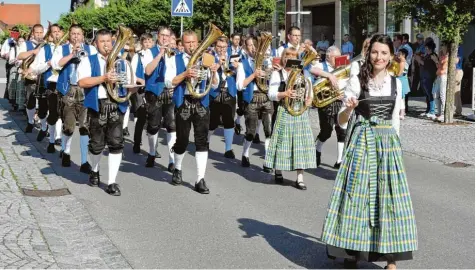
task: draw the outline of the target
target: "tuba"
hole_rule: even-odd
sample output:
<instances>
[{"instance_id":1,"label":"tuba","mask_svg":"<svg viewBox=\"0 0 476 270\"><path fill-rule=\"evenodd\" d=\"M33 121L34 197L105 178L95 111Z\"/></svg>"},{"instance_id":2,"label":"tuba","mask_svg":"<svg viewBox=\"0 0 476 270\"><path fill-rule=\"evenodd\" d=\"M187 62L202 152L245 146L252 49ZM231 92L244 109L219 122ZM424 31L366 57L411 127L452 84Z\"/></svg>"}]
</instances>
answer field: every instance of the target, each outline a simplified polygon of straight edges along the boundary
<instances>
[{"instance_id":1,"label":"tuba","mask_svg":"<svg viewBox=\"0 0 476 270\"><path fill-rule=\"evenodd\" d=\"M304 53L302 60L302 66L297 67L293 67L289 75L287 83L286 82L287 87L291 87L296 90L296 98L292 99L288 97L284 98L284 104L289 114L294 116L298 116L304 113L307 109L306 103L306 99L313 93L312 84L309 78L305 78L305 77L302 71L302 68L308 65L318 57L318 53L311 49L307 49Z\"/></svg>"},{"instance_id":2,"label":"tuba","mask_svg":"<svg viewBox=\"0 0 476 270\"><path fill-rule=\"evenodd\" d=\"M134 77L134 73L131 64L126 60L121 58L117 59L120 52L125 46L127 41L130 40L133 34L131 30L123 25L119 25L118 36L116 42L111 50L108 55L106 61L106 68L105 73L108 73L113 70L115 71L118 77L118 83L106 83L106 88L109 95L112 99L118 103L122 103L129 100L132 93L128 91L127 95L124 97L119 97L119 91L122 86L128 88L134 85L135 80ZM130 71L130 80L127 79L127 72Z\"/></svg>"},{"instance_id":3,"label":"tuba","mask_svg":"<svg viewBox=\"0 0 476 270\"><path fill-rule=\"evenodd\" d=\"M211 56L214 60L214 56L211 55L205 52L219 37L224 36L223 32L217 27L210 22L209 32L205 38L200 44L198 48L193 51L189 62L186 68L189 69L194 68L198 68L198 78L192 78L186 80L186 86L188 91L192 97L198 99L203 97L208 94L211 88L211 80L208 81L204 92L200 93L195 91L196 86L207 78L210 66L205 66L203 62L199 65L200 60L204 60L206 56L210 59ZM215 74L216 73L212 73L210 78L214 78Z\"/></svg>"},{"instance_id":4,"label":"tuba","mask_svg":"<svg viewBox=\"0 0 476 270\"><path fill-rule=\"evenodd\" d=\"M266 72L266 76L256 78L256 84L261 92L267 93L269 88L268 81L272 71L272 69L270 69L266 66L264 66L265 61L269 56L267 52L272 40L272 35L268 32L260 32L260 36L258 37L258 41L256 50L255 55L255 68L261 68Z\"/></svg>"},{"instance_id":5,"label":"tuba","mask_svg":"<svg viewBox=\"0 0 476 270\"><path fill-rule=\"evenodd\" d=\"M313 88L314 97L313 100L313 105L318 108L325 107L337 100L343 93L345 87L339 87L335 90L330 81L326 78L321 78L314 83ZM360 55L352 59L351 64L337 68L331 73L336 76L339 81L339 83L348 81L350 78L350 71L352 62L360 61L363 56ZM345 83L340 84L345 86Z\"/></svg>"}]
</instances>

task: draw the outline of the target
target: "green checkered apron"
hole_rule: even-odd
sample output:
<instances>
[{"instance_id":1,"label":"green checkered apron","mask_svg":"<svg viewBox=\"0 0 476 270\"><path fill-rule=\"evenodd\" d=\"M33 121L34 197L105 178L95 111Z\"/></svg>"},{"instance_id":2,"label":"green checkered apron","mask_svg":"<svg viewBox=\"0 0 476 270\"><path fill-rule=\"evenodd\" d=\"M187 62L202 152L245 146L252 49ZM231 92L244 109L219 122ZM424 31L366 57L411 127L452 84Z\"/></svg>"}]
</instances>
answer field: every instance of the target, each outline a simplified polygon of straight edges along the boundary
<instances>
[{"instance_id":1,"label":"green checkered apron","mask_svg":"<svg viewBox=\"0 0 476 270\"><path fill-rule=\"evenodd\" d=\"M19 78L18 67L14 66L10 69L10 81L8 85L8 89L9 99L15 101L16 101L17 86Z\"/></svg>"},{"instance_id":2,"label":"green checkered apron","mask_svg":"<svg viewBox=\"0 0 476 270\"><path fill-rule=\"evenodd\" d=\"M306 110L302 115L296 116L290 115L284 107L280 105L277 112L276 120L268 149L266 154L264 166L278 170L291 171L299 169L303 169L316 168L316 164L315 149L312 131L309 121L308 111Z\"/></svg>"},{"instance_id":3,"label":"green checkered apron","mask_svg":"<svg viewBox=\"0 0 476 270\"><path fill-rule=\"evenodd\" d=\"M338 248L355 251L385 254L392 254L409 252L417 250L417 231L414 213L403 162L400 140L390 120L384 120L378 116L364 117L359 114L355 121L342 163L337 175L328 208L321 239L328 245Z\"/></svg>"},{"instance_id":4,"label":"green checkered apron","mask_svg":"<svg viewBox=\"0 0 476 270\"><path fill-rule=\"evenodd\" d=\"M26 107L26 91L25 82L22 78L21 74L18 74L18 77L16 89L16 104L18 105L18 109L21 110L25 109Z\"/></svg>"}]
</instances>

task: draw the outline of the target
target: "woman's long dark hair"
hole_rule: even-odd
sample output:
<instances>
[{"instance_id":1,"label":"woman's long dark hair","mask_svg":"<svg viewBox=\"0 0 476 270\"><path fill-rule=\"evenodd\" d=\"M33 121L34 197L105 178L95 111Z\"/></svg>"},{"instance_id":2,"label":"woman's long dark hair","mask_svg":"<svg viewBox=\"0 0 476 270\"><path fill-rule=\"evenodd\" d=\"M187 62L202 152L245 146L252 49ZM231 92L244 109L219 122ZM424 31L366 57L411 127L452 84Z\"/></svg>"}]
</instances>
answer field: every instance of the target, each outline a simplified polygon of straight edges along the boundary
<instances>
[{"instance_id":1,"label":"woman's long dark hair","mask_svg":"<svg viewBox=\"0 0 476 270\"><path fill-rule=\"evenodd\" d=\"M368 83L371 79L373 70L373 66L370 59L371 57L371 51L374 43L378 42L384 44L388 45L391 55L394 55L394 49L391 37L388 36L388 35L376 34L372 36L368 50L365 56L365 61L362 65L358 76L360 83L362 91L368 91Z\"/></svg>"}]
</instances>

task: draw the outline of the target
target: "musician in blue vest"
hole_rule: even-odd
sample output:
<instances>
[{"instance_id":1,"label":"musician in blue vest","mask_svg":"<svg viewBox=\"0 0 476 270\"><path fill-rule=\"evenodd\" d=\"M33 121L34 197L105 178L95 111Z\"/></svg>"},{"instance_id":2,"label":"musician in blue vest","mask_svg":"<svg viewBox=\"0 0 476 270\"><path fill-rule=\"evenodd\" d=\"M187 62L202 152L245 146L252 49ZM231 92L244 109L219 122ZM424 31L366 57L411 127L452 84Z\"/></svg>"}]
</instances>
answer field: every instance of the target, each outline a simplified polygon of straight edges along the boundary
<instances>
[{"instance_id":1,"label":"musician in blue vest","mask_svg":"<svg viewBox=\"0 0 476 270\"><path fill-rule=\"evenodd\" d=\"M145 68L145 81L146 85L145 90L145 95L147 114L147 129L149 145L149 153L146 162L146 167L153 167L157 154L158 134L163 120L167 133L167 141L169 156L168 171L173 172L175 164L174 155L171 150L176 140L176 127L174 111L173 90L173 86L165 86L165 76L167 69L166 65L167 51L171 53L175 53L169 46L169 41L171 34L170 28L163 26L159 28L158 41L158 45L144 52L143 65ZM138 147L136 144L134 147Z\"/></svg>"},{"instance_id":2,"label":"musician in blue vest","mask_svg":"<svg viewBox=\"0 0 476 270\"><path fill-rule=\"evenodd\" d=\"M216 128L219 126L221 120L223 124L225 143L225 152L224 157L234 159L235 155L232 149L232 145L234 132L235 123L234 123L236 107L236 96L237 92L236 83L236 69L239 65L237 61L231 62L230 55L227 55L227 41L225 37L221 37L216 41L215 48L220 66L217 73L219 82L218 88L210 90L210 96L211 102L209 107L210 109L210 119L208 143Z\"/></svg>"},{"instance_id":3,"label":"musician in blue vest","mask_svg":"<svg viewBox=\"0 0 476 270\"><path fill-rule=\"evenodd\" d=\"M321 154L324 143L331 137L333 128L335 129L337 137L337 160L333 167L337 169L340 168L344 149L344 145L346 134L346 130L340 127L337 122L337 116L339 111L342 106L342 101L343 95L341 95L339 99L323 108L318 108L320 131L316 139L316 165L319 166L321 162ZM337 78L332 73L336 67L335 64L335 58L341 55L340 49L336 46L332 46L327 49L325 61L316 63L311 67L310 72L315 76L328 78L335 89L341 89L345 86L339 85Z\"/></svg>"},{"instance_id":4,"label":"musician in blue vest","mask_svg":"<svg viewBox=\"0 0 476 270\"><path fill-rule=\"evenodd\" d=\"M233 33L230 37L231 43L229 47L227 49L227 55L231 56L232 55L241 55L242 51L242 49L240 45L241 40L241 36L240 33Z\"/></svg>"},{"instance_id":5,"label":"musician in blue vest","mask_svg":"<svg viewBox=\"0 0 476 270\"><path fill-rule=\"evenodd\" d=\"M249 156L249 150L255 136L260 114L262 115L263 127L266 138L265 141L265 152L269 144L271 133L271 119L274 109L272 101L268 98L267 93L260 91L256 83L256 79L259 77L265 77L266 73L262 67L255 67L255 56L257 45L257 41L255 37L250 37L245 40L245 52L248 57L243 59L241 64L237 70L237 87L239 91L243 91L243 99L245 104L244 111L246 129L245 138L243 145L242 160L242 167L250 167Z\"/></svg>"},{"instance_id":6,"label":"musician in blue vest","mask_svg":"<svg viewBox=\"0 0 476 270\"><path fill-rule=\"evenodd\" d=\"M195 150L195 157L197 165L197 178L195 184L195 191L204 194L208 194L209 190L205 182L205 174L208 157L208 147L207 143L210 117L209 110L209 94L205 94L202 98L193 98L190 94L185 81L199 76L198 72L196 67L186 68L194 52L198 47L198 38L196 33L190 30L184 32L182 38L184 49L184 53L173 56L166 62L165 87L175 89L173 95L176 111L175 117L177 132L177 139L173 147L175 163L175 168L173 172L172 181L173 186L182 184L182 164L189 141L190 130L193 123ZM208 74L205 74L207 79L197 83L193 90L202 93L205 88L205 84L211 81L211 88L215 90L218 86L218 75L211 78L211 73L216 72L219 66L216 62L210 65Z\"/></svg>"},{"instance_id":7,"label":"musician in blue vest","mask_svg":"<svg viewBox=\"0 0 476 270\"><path fill-rule=\"evenodd\" d=\"M277 57L281 57L284 50L284 49L292 47L299 51L300 51L301 39L301 29L295 26L292 26L288 31L287 35L288 41L288 43L284 44L285 45L279 47L277 51Z\"/></svg>"},{"instance_id":8,"label":"musician in blue vest","mask_svg":"<svg viewBox=\"0 0 476 270\"><path fill-rule=\"evenodd\" d=\"M90 138L89 143L90 162L92 168L89 177L89 185L94 186L99 186L100 182L99 165L103 150L107 144L109 152L108 161L108 176L106 192L111 195L116 196L120 196L121 192L116 180L122 158L124 143L122 126L124 115L129 102L118 103L111 97L106 88L106 83L116 83L119 79L114 69L106 71L106 61L113 49L111 33L107 30L101 29L96 34L96 40L95 44L98 51L96 55L89 56L82 59L78 67L78 86L84 89L85 96L84 105L88 110L88 126ZM123 97L127 95L127 91L121 87L119 89L119 97ZM128 81L133 74L127 72ZM129 91L136 91L138 88L133 88ZM111 56L117 58L117 56Z\"/></svg>"},{"instance_id":9,"label":"musician in blue vest","mask_svg":"<svg viewBox=\"0 0 476 270\"><path fill-rule=\"evenodd\" d=\"M145 104L145 70L143 65L144 53L149 49L153 47L153 39L152 35L148 33L143 33L140 38L141 50L133 56L131 63L136 79L136 83L144 86L140 88L138 92L133 94L130 99L131 103L130 109L134 116L135 129L134 132L134 140L133 153L140 153L140 147L142 140L142 135L143 131L147 118L146 108Z\"/></svg>"},{"instance_id":10,"label":"musician in blue vest","mask_svg":"<svg viewBox=\"0 0 476 270\"><path fill-rule=\"evenodd\" d=\"M53 24L48 27L50 27L50 36L46 38L48 43L42 47L36 56L34 61L31 65L31 69L33 73L40 77L39 83L38 110L38 117L42 123L46 120L49 132L49 140L48 153L55 153L56 125L59 118L58 112L59 108L59 102L56 89L57 75L53 72L52 65L52 58L55 48L55 42L58 42L61 38L61 30L58 24ZM38 134L37 141L42 141L47 134L43 129Z\"/></svg>"},{"instance_id":11,"label":"musician in blue vest","mask_svg":"<svg viewBox=\"0 0 476 270\"><path fill-rule=\"evenodd\" d=\"M71 167L71 160L70 155L72 138L76 125L77 121L79 125L81 162L80 171L87 174L91 173L91 166L88 161L88 150L89 136L87 124L87 110L84 104L84 89L78 86L78 76L77 71L80 62L89 56L97 54L97 50L93 46L84 44L84 32L80 25L73 24L69 30L69 43L58 47L54 53L52 62L53 68L59 71L56 89L59 93L62 103L60 114L63 120L63 130L62 139L64 142L62 152L62 167Z\"/></svg>"},{"instance_id":12,"label":"musician in blue vest","mask_svg":"<svg viewBox=\"0 0 476 270\"><path fill-rule=\"evenodd\" d=\"M233 33L230 38L231 39L231 43L227 50L227 55L231 56L232 55L240 55L240 58L236 59L239 63L243 57L243 51L241 45L240 47L241 39L241 34L239 33ZM238 91L237 94L237 108L236 113L237 117L236 117L234 130L236 135L240 135L242 129L241 126L241 120L244 114L243 101L243 95L242 91Z\"/></svg>"},{"instance_id":13,"label":"musician in blue vest","mask_svg":"<svg viewBox=\"0 0 476 270\"><path fill-rule=\"evenodd\" d=\"M26 100L26 106L28 121L27 126L25 129L25 133L32 133L33 129L34 122L34 118L36 111L37 97L35 96L36 92L37 84L37 80L33 78L33 80L25 78ZM19 53L17 59L20 60L24 60L33 55L37 55L41 49L35 47L42 42L44 34L44 29L41 24L37 24L33 26L31 33L32 40L26 41L23 46L20 47ZM44 133L42 135L43 139L46 135L47 128L46 115L42 117L41 124L41 128L40 133ZM23 71L25 75L32 74L31 67L29 70Z\"/></svg>"}]
</instances>

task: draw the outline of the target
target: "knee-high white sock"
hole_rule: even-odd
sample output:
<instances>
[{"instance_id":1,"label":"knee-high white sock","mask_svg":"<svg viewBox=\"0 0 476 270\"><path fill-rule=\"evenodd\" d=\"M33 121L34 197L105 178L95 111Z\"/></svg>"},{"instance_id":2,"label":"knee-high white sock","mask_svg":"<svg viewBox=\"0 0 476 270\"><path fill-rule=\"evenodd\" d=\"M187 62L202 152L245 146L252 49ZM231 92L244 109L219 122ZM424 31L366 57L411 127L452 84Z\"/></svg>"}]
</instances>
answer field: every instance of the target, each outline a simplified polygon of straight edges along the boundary
<instances>
[{"instance_id":1,"label":"knee-high white sock","mask_svg":"<svg viewBox=\"0 0 476 270\"><path fill-rule=\"evenodd\" d=\"M262 120L259 120L258 123L256 131L256 134L259 134L260 129L261 131L262 125Z\"/></svg>"},{"instance_id":2,"label":"knee-high white sock","mask_svg":"<svg viewBox=\"0 0 476 270\"><path fill-rule=\"evenodd\" d=\"M34 118L36 110L37 109L27 109L28 123L30 124L34 124Z\"/></svg>"},{"instance_id":3,"label":"knee-high white sock","mask_svg":"<svg viewBox=\"0 0 476 270\"><path fill-rule=\"evenodd\" d=\"M232 150L232 145L234 134L234 129L232 128L228 129L224 129L225 148L225 151L229 151Z\"/></svg>"},{"instance_id":4,"label":"knee-high white sock","mask_svg":"<svg viewBox=\"0 0 476 270\"><path fill-rule=\"evenodd\" d=\"M206 176L205 175L205 174L208 157L208 151L204 151L206 152L196 152L195 155L197 167L197 178L196 183L197 183Z\"/></svg>"},{"instance_id":5,"label":"knee-high white sock","mask_svg":"<svg viewBox=\"0 0 476 270\"><path fill-rule=\"evenodd\" d=\"M171 150L175 143L176 139L176 132L171 132L166 134L167 143L169 155L169 164L171 163L175 163L174 154Z\"/></svg>"},{"instance_id":6,"label":"knee-high white sock","mask_svg":"<svg viewBox=\"0 0 476 270\"><path fill-rule=\"evenodd\" d=\"M322 152L322 148L324 144L324 142L322 142L318 139L316 142L316 149L318 152Z\"/></svg>"},{"instance_id":7,"label":"knee-high white sock","mask_svg":"<svg viewBox=\"0 0 476 270\"><path fill-rule=\"evenodd\" d=\"M108 169L109 173L108 182L107 184L109 185L114 184L119 170L122 159L122 153L114 153L116 154L109 153L108 160Z\"/></svg>"},{"instance_id":8,"label":"knee-high white sock","mask_svg":"<svg viewBox=\"0 0 476 270\"><path fill-rule=\"evenodd\" d=\"M127 128L128 126L130 111L130 107L127 107L124 117L123 122L123 129Z\"/></svg>"},{"instance_id":9,"label":"knee-high white sock","mask_svg":"<svg viewBox=\"0 0 476 270\"><path fill-rule=\"evenodd\" d=\"M80 143L81 161L81 165L87 162L88 152L89 136L85 135L81 135L80 138Z\"/></svg>"},{"instance_id":10,"label":"knee-high white sock","mask_svg":"<svg viewBox=\"0 0 476 270\"><path fill-rule=\"evenodd\" d=\"M64 135L63 140L65 141L64 146L64 151L63 149L64 153L65 153L69 155L70 153L71 146L72 140L72 136L68 136Z\"/></svg>"},{"instance_id":11,"label":"knee-high white sock","mask_svg":"<svg viewBox=\"0 0 476 270\"><path fill-rule=\"evenodd\" d=\"M207 142L210 143L210 139L213 134L214 134L214 130L209 130L208 133L208 137Z\"/></svg>"},{"instance_id":12,"label":"knee-high white sock","mask_svg":"<svg viewBox=\"0 0 476 270\"><path fill-rule=\"evenodd\" d=\"M156 155L156 147L158 135L158 133L154 134L156 135L148 135L149 149L149 155L154 156Z\"/></svg>"},{"instance_id":13,"label":"knee-high white sock","mask_svg":"<svg viewBox=\"0 0 476 270\"><path fill-rule=\"evenodd\" d=\"M243 145L243 153L242 155L246 157L249 157L249 150L251 146L252 142L253 141L244 140Z\"/></svg>"},{"instance_id":14,"label":"knee-high white sock","mask_svg":"<svg viewBox=\"0 0 476 270\"><path fill-rule=\"evenodd\" d=\"M242 116L237 116L236 120L235 121L236 124L240 124L241 122L241 120Z\"/></svg>"},{"instance_id":15,"label":"knee-high white sock","mask_svg":"<svg viewBox=\"0 0 476 270\"><path fill-rule=\"evenodd\" d=\"M48 127L47 123L46 116L44 119L40 119L41 126L41 130L44 131L48 130L47 129L47 125Z\"/></svg>"},{"instance_id":16,"label":"knee-high white sock","mask_svg":"<svg viewBox=\"0 0 476 270\"><path fill-rule=\"evenodd\" d=\"M49 130L49 143L54 143L55 141L55 137L56 125L52 125L48 124Z\"/></svg>"},{"instance_id":17,"label":"knee-high white sock","mask_svg":"<svg viewBox=\"0 0 476 270\"><path fill-rule=\"evenodd\" d=\"M178 170L182 170L182 163L185 153L181 154L174 153L175 164L175 168Z\"/></svg>"},{"instance_id":18,"label":"knee-high white sock","mask_svg":"<svg viewBox=\"0 0 476 270\"><path fill-rule=\"evenodd\" d=\"M270 140L270 138L266 138L265 141L265 153L266 155L269 146Z\"/></svg>"},{"instance_id":19,"label":"knee-high white sock","mask_svg":"<svg viewBox=\"0 0 476 270\"><path fill-rule=\"evenodd\" d=\"M136 124L138 119L137 117L134 117L134 124Z\"/></svg>"},{"instance_id":20,"label":"knee-high white sock","mask_svg":"<svg viewBox=\"0 0 476 270\"><path fill-rule=\"evenodd\" d=\"M62 134L61 135L62 128L62 124L63 124L61 119L58 119L55 126L56 126L55 133L55 139L60 139Z\"/></svg>"},{"instance_id":21,"label":"knee-high white sock","mask_svg":"<svg viewBox=\"0 0 476 270\"><path fill-rule=\"evenodd\" d=\"M338 142L337 145L337 163L341 163L342 161L343 154L344 148L344 143L342 142Z\"/></svg>"},{"instance_id":22,"label":"knee-high white sock","mask_svg":"<svg viewBox=\"0 0 476 270\"><path fill-rule=\"evenodd\" d=\"M94 155L90 153L90 159L91 163L92 171L97 172L99 171L99 165L102 154L101 152L99 155Z\"/></svg>"},{"instance_id":23,"label":"knee-high white sock","mask_svg":"<svg viewBox=\"0 0 476 270\"><path fill-rule=\"evenodd\" d=\"M303 172L305 171L301 170L297 170L297 181L298 183L303 182Z\"/></svg>"}]
</instances>

